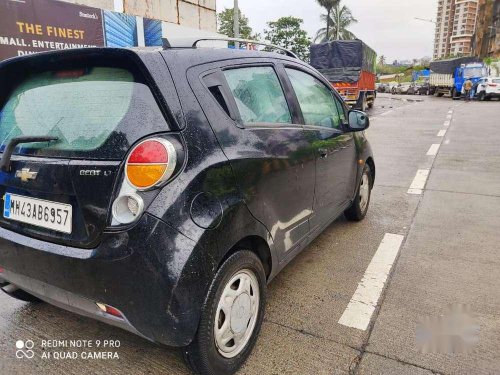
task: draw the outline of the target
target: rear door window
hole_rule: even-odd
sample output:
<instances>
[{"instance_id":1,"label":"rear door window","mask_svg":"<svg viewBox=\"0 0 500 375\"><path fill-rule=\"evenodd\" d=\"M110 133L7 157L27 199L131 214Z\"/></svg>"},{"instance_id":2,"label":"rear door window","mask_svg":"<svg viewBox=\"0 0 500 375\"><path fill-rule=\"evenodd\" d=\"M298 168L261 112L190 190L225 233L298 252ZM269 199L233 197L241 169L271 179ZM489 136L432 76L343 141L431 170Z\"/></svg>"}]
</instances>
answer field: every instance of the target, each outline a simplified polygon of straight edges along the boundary
<instances>
[{"instance_id":1,"label":"rear door window","mask_svg":"<svg viewBox=\"0 0 500 375\"><path fill-rule=\"evenodd\" d=\"M248 67L225 70L224 74L229 87L235 99L242 121L247 124L256 123L291 123L292 119L282 87L276 74L272 67Z\"/></svg>"},{"instance_id":2,"label":"rear door window","mask_svg":"<svg viewBox=\"0 0 500 375\"><path fill-rule=\"evenodd\" d=\"M17 153L51 156L121 159L133 142L149 132L169 130L165 120L148 86L137 81L132 73L126 69L109 67L93 67L73 70L49 71L32 75L18 84L0 111L0 151L14 138L21 136L54 136L59 138L55 142L23 144L17 147Z\"/></svg>"}]
</instances>

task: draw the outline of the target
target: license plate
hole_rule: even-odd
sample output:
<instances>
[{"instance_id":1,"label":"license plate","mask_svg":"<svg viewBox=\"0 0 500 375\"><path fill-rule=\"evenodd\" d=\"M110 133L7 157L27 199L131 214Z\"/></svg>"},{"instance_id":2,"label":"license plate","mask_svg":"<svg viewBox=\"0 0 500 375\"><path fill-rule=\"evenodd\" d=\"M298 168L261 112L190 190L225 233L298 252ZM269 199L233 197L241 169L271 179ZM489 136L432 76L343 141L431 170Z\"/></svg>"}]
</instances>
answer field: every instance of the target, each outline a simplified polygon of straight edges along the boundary
<instances>
[{"instance_id":1,"label":"license plate","mask_svg":"<svg viewBox=\"0 0 500 375\"><path fill-rule=\"evenodd\" d=\"M72 205L60 203L45 200L6 193L4 197L4 209L3 214L4 218L21 222L53 230L70 234L72 231Z\"/></svg>"}]
</instances>

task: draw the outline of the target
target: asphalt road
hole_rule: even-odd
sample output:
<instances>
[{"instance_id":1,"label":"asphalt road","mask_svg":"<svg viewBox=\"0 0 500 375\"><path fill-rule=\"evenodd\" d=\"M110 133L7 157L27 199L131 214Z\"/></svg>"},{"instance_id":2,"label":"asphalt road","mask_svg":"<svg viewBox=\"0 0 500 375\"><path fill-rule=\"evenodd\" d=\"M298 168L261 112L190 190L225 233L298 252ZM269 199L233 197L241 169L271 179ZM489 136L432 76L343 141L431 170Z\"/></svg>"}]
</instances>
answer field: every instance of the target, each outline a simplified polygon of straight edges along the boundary
<instances>
[{"instance_id":1,"label":"asphalt road","mask_svg":"<svg viewBox=\"0 0 500 375\"><path fill-rule=\"evenodd\" d=\"M376 157L377 176L369 212L364 222L352 224L341 218L336 221L291 263L271 284L265 321L256 348L241 374L467 374L500 374L500 368L500 230L500 139L499 122L500 104L496 102L474 103L457 102L446 98L393 96L381 94L370 112L372 125L367 132ZM44 304L30 305L0 295L0 374L98 374L188 374L177 351L152 344L131 334ZM78 352L110 351L120 358L96 359L54 359L55 352ZM48 347L42 340L91 340L93 348L60 349ZM16 359L17 340L33 340L35 358ZM116 348L95 348L97 341L114 340ZM449 337L460 338L460 345L449 346ZM450 305L463 319L449 312ZM437 323L429 330L429 322Z\"/></svg>"}]
</instances>

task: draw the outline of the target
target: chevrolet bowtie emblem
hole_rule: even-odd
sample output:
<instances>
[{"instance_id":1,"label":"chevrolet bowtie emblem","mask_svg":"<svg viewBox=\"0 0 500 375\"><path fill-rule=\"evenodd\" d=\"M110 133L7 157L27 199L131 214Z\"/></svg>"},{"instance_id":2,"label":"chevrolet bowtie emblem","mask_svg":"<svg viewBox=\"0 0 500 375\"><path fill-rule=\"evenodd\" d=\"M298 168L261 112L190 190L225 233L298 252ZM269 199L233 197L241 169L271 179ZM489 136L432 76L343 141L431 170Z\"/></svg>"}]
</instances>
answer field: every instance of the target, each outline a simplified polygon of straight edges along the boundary
<instances>
[{"instance_id":1,"label":"chevrolet bowtie emblem","mask_svg":"<svg viewBox=\"0 0 500 375\"><path fill-rule=\"evenodd\" d=\"M15 176L16 178L20 178L23 182L27 182L29 180L34 180L37 176L38 172L30 172L30 169L28 168L22 168L21 170L17 170Z\"/></svg>"}]
</instances>

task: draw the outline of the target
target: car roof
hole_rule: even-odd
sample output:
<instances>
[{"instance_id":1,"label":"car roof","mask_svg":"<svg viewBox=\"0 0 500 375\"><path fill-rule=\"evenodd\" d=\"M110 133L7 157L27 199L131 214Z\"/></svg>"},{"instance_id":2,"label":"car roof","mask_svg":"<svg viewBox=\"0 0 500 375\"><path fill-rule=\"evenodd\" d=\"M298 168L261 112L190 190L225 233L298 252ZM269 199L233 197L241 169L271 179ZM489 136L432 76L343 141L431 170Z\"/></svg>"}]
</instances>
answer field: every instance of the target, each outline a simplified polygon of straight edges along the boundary
<instances>
[{"instance_id":1,"label":"car roof","mask_svg":"<svg viewBox=\"0 0 500 375\"><path fill-rule=\"evenodd\" d=\"M203 47L201 48L171 48L163 50L161 54L173 55L177 58L189 61L191 66L194 65L218 61L224 60L254 58L287 60L293 62L305 63L303 61L275 52L271 52L248 50L238 50L227 48L207 48Z\"/></svg>"}]
</instances>

